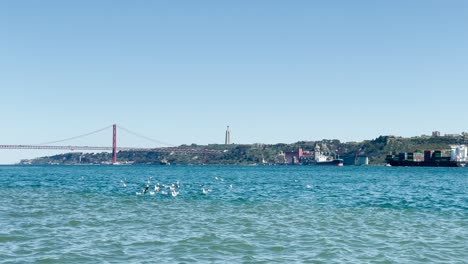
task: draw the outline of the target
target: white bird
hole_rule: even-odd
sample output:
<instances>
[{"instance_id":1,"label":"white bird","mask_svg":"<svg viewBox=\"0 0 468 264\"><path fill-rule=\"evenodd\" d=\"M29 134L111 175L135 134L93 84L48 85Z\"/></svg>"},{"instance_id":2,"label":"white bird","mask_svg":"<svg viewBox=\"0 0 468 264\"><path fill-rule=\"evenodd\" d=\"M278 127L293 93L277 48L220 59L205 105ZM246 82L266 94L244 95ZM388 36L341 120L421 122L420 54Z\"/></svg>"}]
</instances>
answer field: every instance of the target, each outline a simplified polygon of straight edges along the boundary
<instances>
[{"instance_id":1,"label":"white bird","mask_svg":"<svg viewBox=\"0 0 468 264\"><path fill-rule=\"evenodd\" d=\"M306 185L307 190L308 189L312 189L314 187L311 185Z\"/></svg>"},{"instance_id":2,"label":"white bird","mask_svg":"<svg viewBox=\"0 0 468 264\"><path fill-rule=\"evenodd\" d=\"M127 185L124 180L121 180L122 187L127 187Z\"/></svg>"},{"instance_id":3,"label":"white bird","mask_svg":"<svg viewBox=\"0 0 468 264\"><path fill-rule=\"evenodd\" d=\"M153 194L154 196L156 192L152 191L150 191L149 194L153 196Z\"/></svg>"},{"instance_id":4,"label":"white bird","mask_svg":"<svg viewBox=\"0 0 468 264\"><path fill-rule=\"evenodd\" d=\"M161 191L160 193L163 195L167 195L169 193L166 191Z\"/></svg>"},{"instance_id":5,"label":"white bird","mask_svg":"<svg viewBox=\"0 0 468 264\"><path fill-rule=\"evenodd\" d=\"M178 187L179 189L180 184L179 186L179 181L177 181L171 184L173 187L177 189Z\"/></svg>"},{"instance_id":6,"label":"white bird","mask_svg":"<svg viewBox=\"0 0 468 264\"><path fill-rule=\"evenodd\" d=\"M158 184L154 186L154 192L159 192L160 190L159 184Z\"/></svg>"},{"instance_id":7,"label":"white bird","mask_svg":"<svg viewBox=\"0 0 468 264\"><path fill-rule=\"evenodd\" d=\"M233 185L231 183L229 187L232 189L233 187Z\"/></svg>"},{"instance_id":8,"label":"white bird","mask_svg":"<svg viewBox=\"0 0 468 264\"><path fill-rule=\"evenodd\" d=\"M147 180L147 184L149 185L153 177L153 176L149 177Z\"/></svg>"},{"instance_id":9,"label":"white bird","mask_svg":"<svg viewBox=\"0 0 468 264\"><path fill-rule=\"evenodd\" d=\"M218 180L219 180L219 177L215 176L215 179Z\"/></svg>"},{"instance_id":10,"label":"white bird","mask_svg":"<svg viewBox=\"0 0 468 264\"><path fill-rule=\"evenodd\" d=\"M173 197L176 197L179 193L180 192L172 191L171 194Z\"/></svg>"},{"instance_id":11,"label":"white bird","mask_svg":"<svg viewBox=\"0 0 468 264\"><path fill-rule=\"evenodd\" d=\"M202 188L202 192L203 194L207 194L213 190L209 189Z\"/></svg>"}]
</instances>

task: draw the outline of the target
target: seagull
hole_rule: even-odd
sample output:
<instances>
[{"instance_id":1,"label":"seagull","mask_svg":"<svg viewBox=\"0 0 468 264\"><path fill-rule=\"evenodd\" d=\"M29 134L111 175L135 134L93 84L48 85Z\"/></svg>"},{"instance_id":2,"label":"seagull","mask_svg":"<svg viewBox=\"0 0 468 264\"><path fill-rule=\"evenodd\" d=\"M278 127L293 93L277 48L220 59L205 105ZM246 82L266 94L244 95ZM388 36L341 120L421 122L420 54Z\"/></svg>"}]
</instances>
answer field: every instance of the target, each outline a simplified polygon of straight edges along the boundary
<instances>
[{"instance_id":1,"label":"seagull","mask_svg":"<svg viewBox=\"0 0 468 264\"><path fill-rule=\"evenodd\" d=\"M172 191L171 194L173 197L176 197L179 193L180 192Z\"/></svg>"},{"instance_id":2,"label":"seagull","mask_svg":"<svg viewBox=\"0 0 468 264\"><path fill-rule=\"evenodd\" d=\"M149 185L148 183L143 191L143 193L146 193L149 189Z\"/></svg>"},{"instance_id":3,"label":"seagull","mask_svg":"<svg viewBox=\"0 0 468 264\"><path fill-rule=\"evenodd\" d=\"M311 185L306 185L307 190L308 189L312 189L314 187Z\"/></svg>"},{"instance_id":4,"label":"seagull","mask_svg":"<svg viewBox=\"0 0 468 264\"><path fill-rule=\"evenodd\" d=\"M229 186L232 190L233 186L231 183Z\"/></svg>"},{"instance_id":5,"label":"seagull","mask_svg":"<svg viewBox=\"0 0 468 264\"><path fill-rule=\"evenodd\" d=\"M124 180L119 181L121 182L122 186L123 187L127 187L127 185Z\"/></svg>"},{"instance_id":6,"label":"seagull","mask_svg":"<svg viewBox=\"0 0 468 264\"><path fill-rule=\"evenodd\" d=\"M202 188L202 192L203 194L207 194L213 190L209 189Z\"/></svg>"},{"instance_id":7,"label":"seagull","mask_svg":"<svg viewBox=\"0 0 468 264\"><path fill-rule=\"evenodd\" d=\"M155 185L154 188L154 192L159 192L160 190L159 183Z\"/></svg>"},{"instance_id":8,"label":"seagull","mask_svg":"<svg viewBox=\"0 0 468 264\"><path fill-rule=\"evenodd\" d=\"M177 189L178 187L179 189L179 181L177 181L173 183L172 182L172 186Z\"/></svg>"},{"instance_id":9,"label":"seagull","mask_svg":"<svg viewBox=\"0 0 468 264\"><path fill-rule=\"evenodd\" d=\"M147 184L149 185L153 177L154 176L150 176L147 180Z\"/></svg>"}]
</instances>

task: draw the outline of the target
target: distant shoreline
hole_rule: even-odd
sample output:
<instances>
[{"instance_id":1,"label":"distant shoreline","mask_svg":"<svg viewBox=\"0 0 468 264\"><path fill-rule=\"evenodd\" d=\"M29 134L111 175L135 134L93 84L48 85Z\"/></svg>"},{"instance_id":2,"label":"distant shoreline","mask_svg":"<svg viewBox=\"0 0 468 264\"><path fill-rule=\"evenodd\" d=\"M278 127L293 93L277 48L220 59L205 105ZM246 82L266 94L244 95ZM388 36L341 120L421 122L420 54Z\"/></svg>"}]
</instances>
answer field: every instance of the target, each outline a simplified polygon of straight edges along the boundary
<instances>
[{"instance_id":1,"label":"distant shoreline","mask_svg":"<svg viewBox=\"0 0 468 264\"><path fill-rule=\"evenodd\" d=\"M126 166L133 165L227 165L250 166L277 165L281 166L294 164L313 165L314 161L314 153L318 148L329 161L335 158L342 159L345 166L364 164L357 159L364 156L367 165L386 165L385 159L387 155L393 153L432 150L443 150L450 149L450 145L468 144L468 134L463 133L463 135L449 136L426 136L406 138L393 136L380 136L372 140L367 140L360 142L341 142L336 139L326 139L318 141L301 141L290 144L241 144L183 145L171 148L167 151L157 150L134 151L130 150L120 151L117 154L118 165ZM112 154L108 152L94 153L71 152L57 155L24 160L16 164L4 164L7 165L111 165ZM190 152L185 151L190 148Z\"/></svg>"}]
</instances>

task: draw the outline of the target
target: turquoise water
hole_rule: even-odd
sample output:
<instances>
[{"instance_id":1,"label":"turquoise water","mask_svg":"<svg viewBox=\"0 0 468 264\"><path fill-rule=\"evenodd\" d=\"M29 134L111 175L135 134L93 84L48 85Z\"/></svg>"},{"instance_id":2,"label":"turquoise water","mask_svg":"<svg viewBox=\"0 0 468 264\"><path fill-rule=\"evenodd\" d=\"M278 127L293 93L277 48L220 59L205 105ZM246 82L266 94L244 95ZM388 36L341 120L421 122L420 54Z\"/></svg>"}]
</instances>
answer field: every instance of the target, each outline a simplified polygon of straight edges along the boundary
<instances>
[{"instance_id":1,"label":"turquoise water","mask_svg":"<svg viewBox=\"0 0 468 264\"><path fill-rule=\"evenodd\" d=\"M468 263L468 168L322 167L303 166L239 167L190 166L0 166L0 263ZM179 194L175 197L159 193L139 195L151 176L151 190L156 183L168 184L179 181ZM121 184L125 178L127 187Z\"/></svg>"}]
</instances>

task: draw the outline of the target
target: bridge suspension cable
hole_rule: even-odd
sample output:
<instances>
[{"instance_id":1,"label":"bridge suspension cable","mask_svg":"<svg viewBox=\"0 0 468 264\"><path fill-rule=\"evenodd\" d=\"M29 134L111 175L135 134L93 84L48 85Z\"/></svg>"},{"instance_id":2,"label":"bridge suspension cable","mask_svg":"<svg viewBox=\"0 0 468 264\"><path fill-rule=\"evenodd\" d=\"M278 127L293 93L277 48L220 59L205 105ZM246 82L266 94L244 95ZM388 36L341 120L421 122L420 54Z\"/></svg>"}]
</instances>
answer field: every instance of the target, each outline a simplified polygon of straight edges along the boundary
<instances>
[{"instance_id":1,"label":"bridge suspension cable","mask_svg":"<svg viewBox=\"0 0 468 264\"><path fill-rule=\"evenodd\" d=\"M138 137L141 138L145 139L154 143L161 145L163 145L171 147L175 147L175 145L167 143L157 140L151 138L140 134L132 131L126 128L121 126L122 125L118 125L118 128L128 133Z\"/></svg>"},{"instance_id":2,"label":"bridge suspension cable","mask_svg":"<svg viewBox=\"0 0 468 264\"><path fill-rule=\"evenodd\" d=\"M84 137L101 132L112 127L112 125L99 129L85 134L84 134L68 138L54 141L46 142L37 145L46 145L58 143L72 140Z\"/></svg>"}]
</instances>

